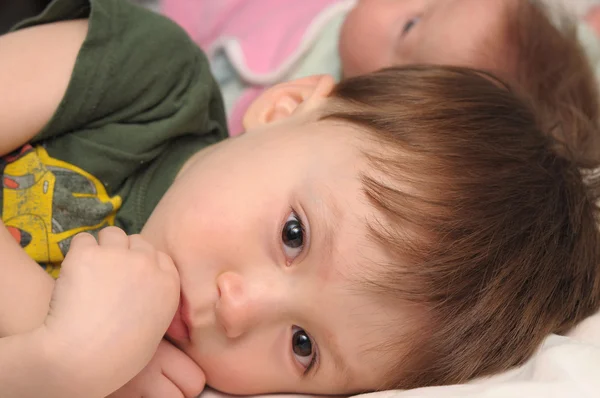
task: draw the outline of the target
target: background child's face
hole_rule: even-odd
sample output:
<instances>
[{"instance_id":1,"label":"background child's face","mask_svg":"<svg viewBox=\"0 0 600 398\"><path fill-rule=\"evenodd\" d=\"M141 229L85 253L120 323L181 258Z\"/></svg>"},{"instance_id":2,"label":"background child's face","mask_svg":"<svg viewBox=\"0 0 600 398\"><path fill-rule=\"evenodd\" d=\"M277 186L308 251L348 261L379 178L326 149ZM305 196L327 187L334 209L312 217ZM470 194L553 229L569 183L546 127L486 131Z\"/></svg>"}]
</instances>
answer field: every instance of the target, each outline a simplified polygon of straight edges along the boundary
<instances>
[{"instance_id":1,"label":"background child's face","mask_svg":"<svg viewBox=\"0 0 600 398\"><path fill-rule=\"evenodd\" d=\"M500 18L504 15L503 10L508 0L360 0L345 20L341 33L339 50L342 61L344 76L348 77L371 72L387 66L423 63L481 67L478 63L478 59L486 49L485 44L488 39L495 37L498 30Z\"/></svg>"},{"instance_id":2,"label":"background child's face","mask_svg":"<svg viewBox=\"0 0 600 398\"><path fill-rule=\"evenodd\" d=\"M359 173L367 168L357 146L357 133L350 128L329 122L302 123L284 120L215 145L197 155L182 172L156 209L142 233L152 243L172 257L180 273L182 288L183 317L189 328L189 339L178 314L168 332L169 337L204 369L210 386L229 393L300 392L326 394L346 394L376 388L387 361L376 349L391 313L398 319L398 308L388 308L363 292L356 282L365 266L383 260L383 253L367 237L366 219L372 220L374 211L363 193Z\"/></svg>"}]
</instances>

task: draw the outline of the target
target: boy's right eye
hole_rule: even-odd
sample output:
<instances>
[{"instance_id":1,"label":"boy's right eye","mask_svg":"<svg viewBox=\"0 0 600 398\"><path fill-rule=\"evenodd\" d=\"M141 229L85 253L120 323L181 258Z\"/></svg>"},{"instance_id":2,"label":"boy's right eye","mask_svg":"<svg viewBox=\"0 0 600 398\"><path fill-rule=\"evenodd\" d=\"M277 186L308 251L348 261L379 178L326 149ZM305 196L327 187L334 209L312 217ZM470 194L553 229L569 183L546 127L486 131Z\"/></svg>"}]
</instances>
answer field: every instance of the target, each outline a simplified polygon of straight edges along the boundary
<instances>
[{"instance_id":1,"label":"boy's right eye","mask_svg":"<svg viewBox=\"0 0 600 398\"><path fill-rule=\"evenodd\" d=\"M402 31L402 35L406 35L420 20L420 17L414 17L410 19L405 23L405 24Z\"/></svg>"},{"instance_id":2,"label":"boy's right eye","mask_svg":"<svg viewBox=\"0 0 600 398\"><path fill-rule=\"evenodd\" d=\"M281 232L281 238L285 255L289 262L292 262L295 258L299 256L303 249L305 244L305 228L303 223L294 211L292 211L284 225Z\"/></svg>"}]
</instances>

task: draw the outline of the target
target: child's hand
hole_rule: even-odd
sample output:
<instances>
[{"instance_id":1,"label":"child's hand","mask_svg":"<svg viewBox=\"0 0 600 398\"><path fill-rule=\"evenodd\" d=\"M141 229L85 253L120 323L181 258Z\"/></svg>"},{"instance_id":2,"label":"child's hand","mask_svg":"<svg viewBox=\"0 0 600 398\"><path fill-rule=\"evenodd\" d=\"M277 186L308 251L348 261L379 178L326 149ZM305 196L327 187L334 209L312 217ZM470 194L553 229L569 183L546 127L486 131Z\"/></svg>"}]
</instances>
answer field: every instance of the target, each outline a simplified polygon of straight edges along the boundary
<instances>
[{"instance_id":1,"label":"child's hand","mask_svg":"<svg viewBox=\"0 0 600 398\"><path fill-rule=\"evenodd\" d=\"M107 398L182 398L194 398L201 393L205 385L205 377L203 372L191 358L168 342L163 340L160 344L156 353L148 365L132 380Z\"/></svg>"},{"instance_id":2,"label":"child's hand","mask_svg":"<svg viewBox=\"0 0 600 398\"><path fill-rule=\"evenodd\" d=\"M63 263L60 276L56 282L48 315L43 329L57 355L65 356L59 361L80 378L76 381L92 391L108 395L129 381L146 366L155 352L176 311L180 295L179 276L173 263L167 255L157 251L139 235L128 236L119 228L111 227L100 231L98 242L89 234L81 234L74 237L69 251ZM90 392L85 396L95 396Z\"/></svg>"}]
</instances>

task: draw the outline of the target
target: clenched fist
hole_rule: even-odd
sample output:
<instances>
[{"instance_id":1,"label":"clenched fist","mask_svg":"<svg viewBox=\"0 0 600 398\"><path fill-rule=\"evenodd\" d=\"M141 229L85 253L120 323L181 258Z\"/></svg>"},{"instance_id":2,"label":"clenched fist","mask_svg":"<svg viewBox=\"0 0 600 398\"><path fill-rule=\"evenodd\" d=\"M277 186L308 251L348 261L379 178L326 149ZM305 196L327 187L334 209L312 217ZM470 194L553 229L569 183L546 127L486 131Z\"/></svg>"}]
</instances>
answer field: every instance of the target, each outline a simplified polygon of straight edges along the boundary
<instances>
[{"instance_id":1,"label":"clenched fist","mask_svg":"<svg viewBox=\"0 0 600 398\"><path fill-rule=\"evenodd\" d=\"M61 369L74 372L74 383L79 383L88 396L103 397L118 389L141 371L151 360L178 307L180 292L179 275L172 261L167 255L156 250L139 235L127 236L121 229L110 227L100 231L98 241L91 235L83 233L74 237L69 251L62 264L62 269L54 290L48 315L43 328L47 339L52 342L52 349L61 355Z\"/></svg>"}]
</instances>

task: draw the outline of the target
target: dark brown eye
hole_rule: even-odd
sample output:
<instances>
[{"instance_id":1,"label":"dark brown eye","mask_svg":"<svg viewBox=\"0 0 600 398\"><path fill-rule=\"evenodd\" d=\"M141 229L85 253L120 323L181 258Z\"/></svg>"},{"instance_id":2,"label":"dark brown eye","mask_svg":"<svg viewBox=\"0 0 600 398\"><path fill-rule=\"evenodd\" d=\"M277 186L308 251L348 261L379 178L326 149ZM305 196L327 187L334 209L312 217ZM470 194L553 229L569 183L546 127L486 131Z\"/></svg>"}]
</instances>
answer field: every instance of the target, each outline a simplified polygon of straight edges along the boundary
<instances>
[{"instance_id":1,"label":"dark brown eye","mask_svg":"<svg viewBox=\"0 0 600 398\"><path fill-rule=\"evenodd\" d=\"M290 248L298 248L302 246L304 242L304 239L302 226L299 221L295 219L291 219L286 222L283 229L282 234L282 240L285 245Z\"/></svg>"},{"instance_id":2,"label":"dark brown eye","mask_svg":"<svg viewBox=\"0 0 600 398\"><path fill-rule=\"evenodd\" d=\"M282 229L281 234L281 239L283 244L283 248L286 257L290 263L301 254L305 244L305 230L302 222L293 211L289 216Z\"/></svg>"},{"instance_id":3,"label":"dark brown eye","mask_svg":"<svg viewBox=\"0 0 600 398\"><path fill-rule=\"evenodd\" d=\"M293 335L292 344L294 353L301 357L307 357L311 356L313 352L312 343L309 337L304 330L301 329L296 331Z\"/></svg>"},{"instance_id":4,"label":"dark brown eye","mask_svg":"<svg viewBox=\"0 0 600 398\"><path fill-rule=\"evenodd\" d=\"M316 346L306 331L299 327L293 325L292 330L292 351L296 361L304 368L304 373L309 372L317 360L317 351Z\"/></svg>"}]
</instances>

